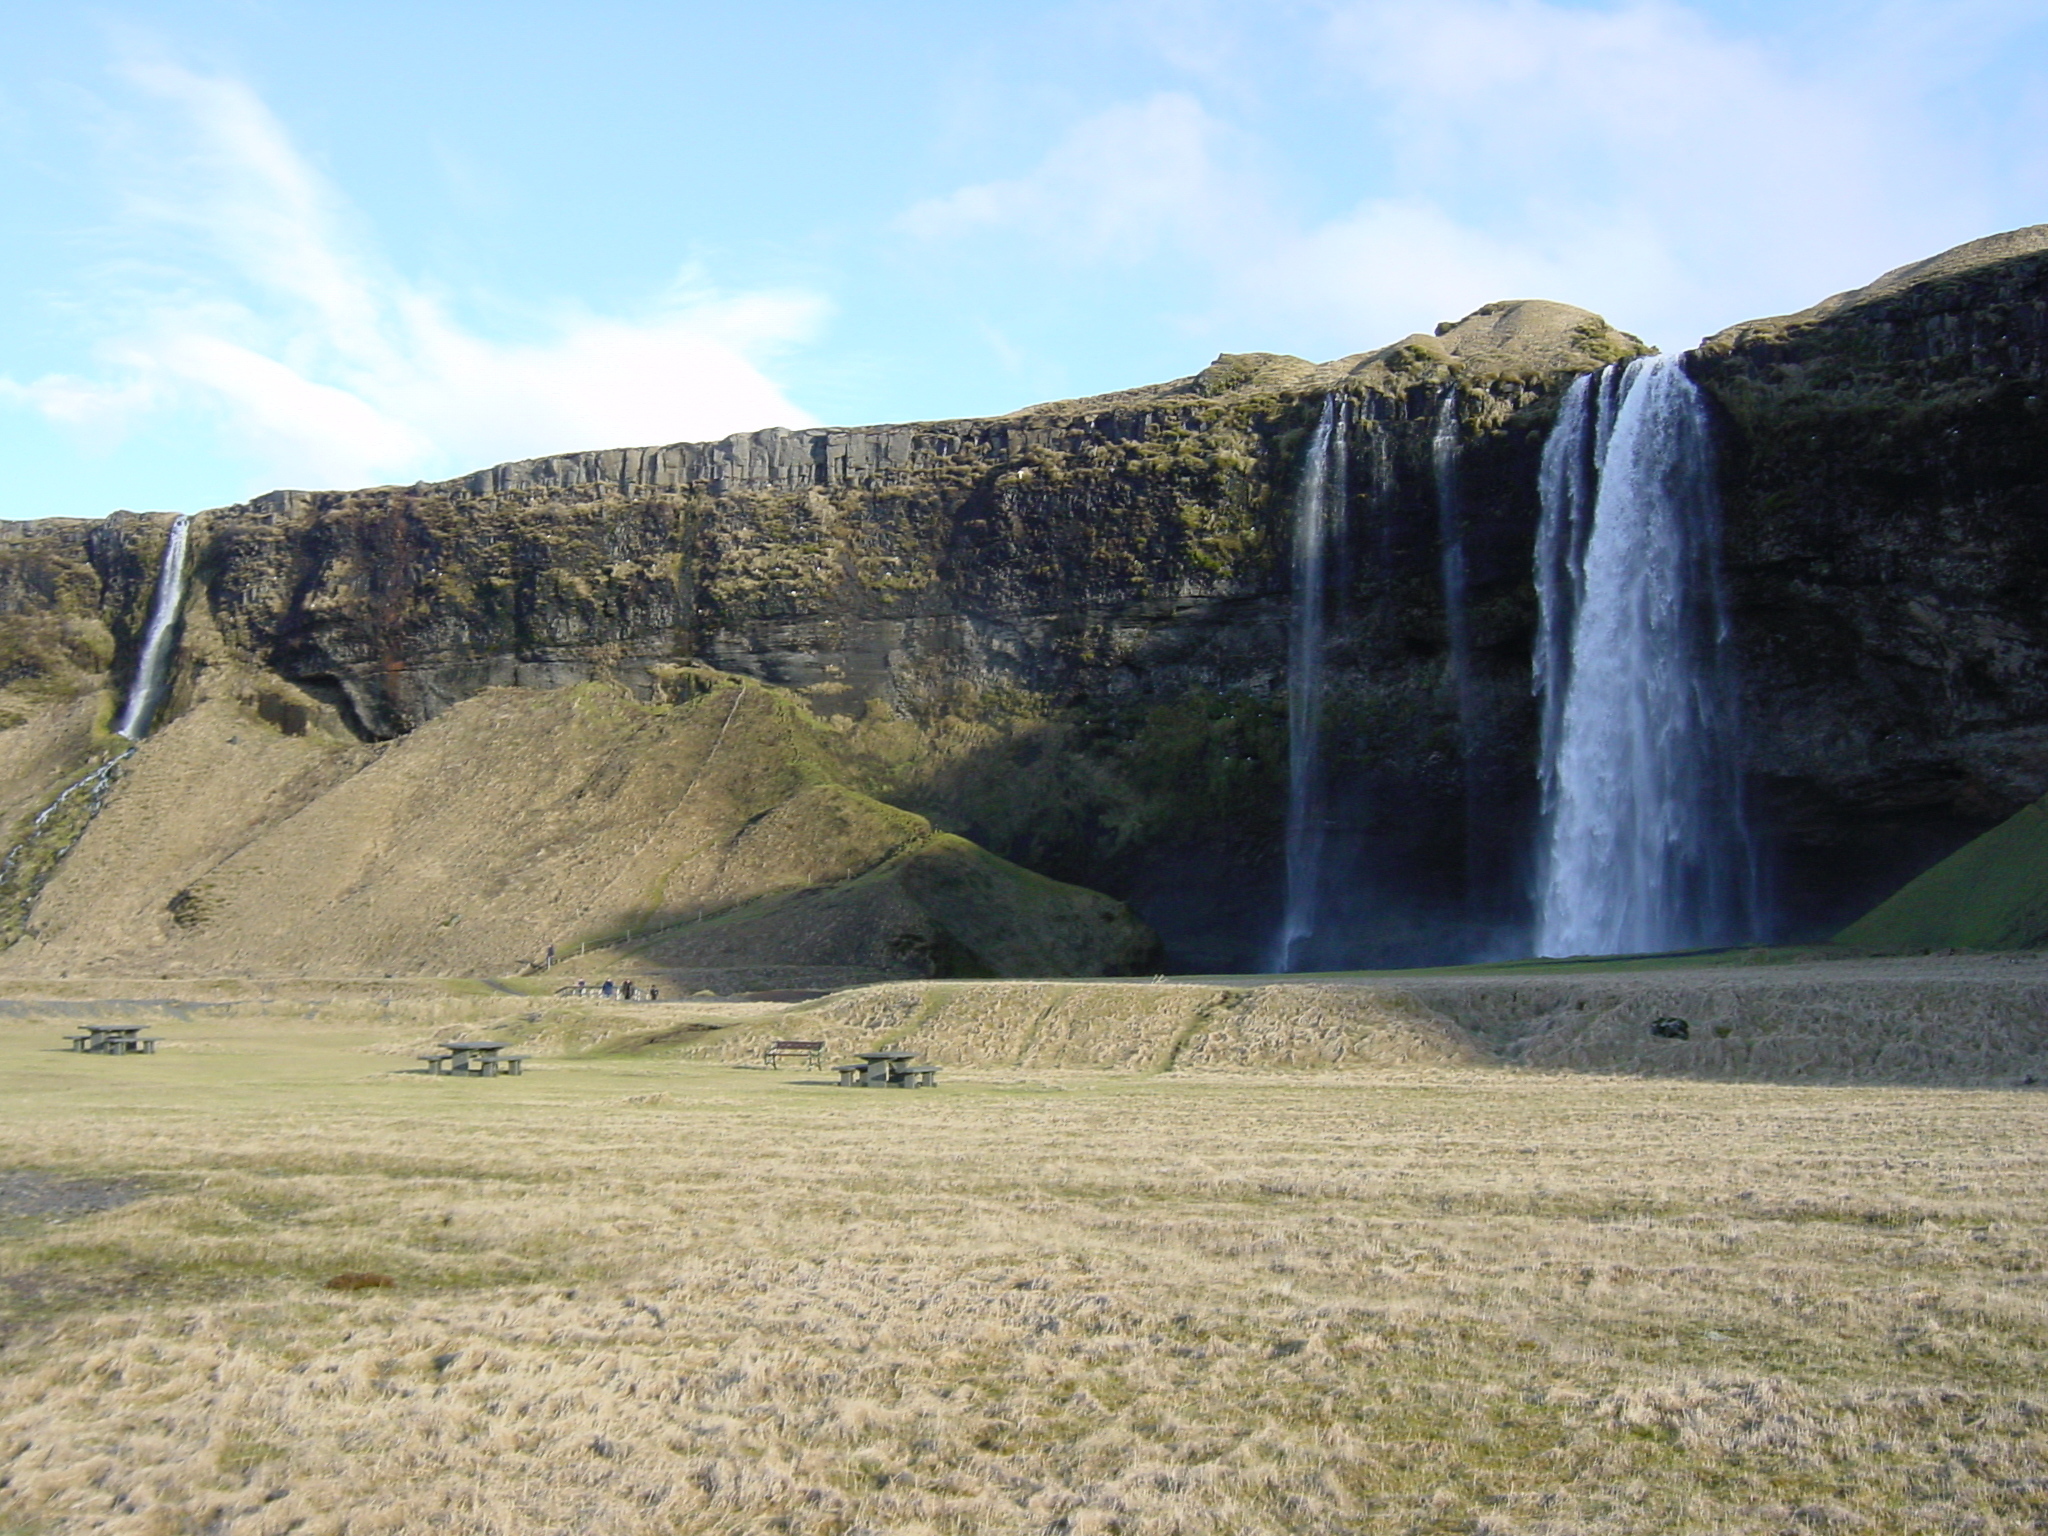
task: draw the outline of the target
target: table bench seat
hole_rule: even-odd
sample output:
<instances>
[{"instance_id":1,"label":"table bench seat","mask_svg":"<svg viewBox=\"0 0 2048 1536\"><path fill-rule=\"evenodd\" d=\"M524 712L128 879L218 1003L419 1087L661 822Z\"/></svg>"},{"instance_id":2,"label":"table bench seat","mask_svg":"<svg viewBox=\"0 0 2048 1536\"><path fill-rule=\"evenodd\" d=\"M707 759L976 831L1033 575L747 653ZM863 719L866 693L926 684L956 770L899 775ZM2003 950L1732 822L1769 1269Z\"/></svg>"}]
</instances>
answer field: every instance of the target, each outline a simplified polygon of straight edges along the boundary
<instances>
[{"instance_id":1,"label":"table bench seat","mask_svg":"<svg viewBox=\"0 0 2048 1536\"><path fill-rule=\"evenodd\" d=\"M88 1031L64 1036L74 1052L84 1053L88 1052L114 1055L144 1053L153 1054L159 1037L124 1032Z\"/></svg>"},{"instance_id":2,"label":"table bench seat","mask_svg":"<svg viewBox=\"0 0 2048 1536\"><path fill-rule=\"evenodd\" d=\"M417 1059L427 1063L433 1075L460 1075L495 1076L501 1069L508 1075L523 1075L523 1063L530 1058L527 1053L506 1053L491 1055L469 1052L444 1051L420 1054Z\"/></svg>"},{"instance_id":3,"label":"table bench seat","mask_svg":"<svg viewBox=\"0 0 2048 1536\"><path fill-rule=\"evenodd\" d=\"M835 1068L839 1076L839 1086L884 1086L913 1088L934 1086L938 1070L937 1066L922 1066L892 1065L886 1073L879 1072L869 1063L844 1064Z\"/></svg>"},{"instance_id":4,"label":"table bench seat","mask_svg":"<svg viewBox=\"0 0 2048 1536\"><path fill-rule=\"evenodd\" d=\"M778 1040L767 1047L764 1054L767 1064L778 1069L780 1059L785 1056L805 1058L810 1065L823 1066L826 1042L822 1041L790 1040Z\"/></svg>"}]
</instances>

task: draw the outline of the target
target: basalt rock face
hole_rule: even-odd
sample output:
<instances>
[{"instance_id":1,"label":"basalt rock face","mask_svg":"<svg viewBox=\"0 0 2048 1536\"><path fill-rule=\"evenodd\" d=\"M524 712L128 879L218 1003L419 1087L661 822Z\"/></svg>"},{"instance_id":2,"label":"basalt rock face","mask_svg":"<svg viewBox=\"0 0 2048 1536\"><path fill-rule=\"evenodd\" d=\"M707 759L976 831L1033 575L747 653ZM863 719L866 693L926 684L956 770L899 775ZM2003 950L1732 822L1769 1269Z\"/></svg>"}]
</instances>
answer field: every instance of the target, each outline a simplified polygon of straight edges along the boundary
<instances>
[{"instance_id":1,"label":"basalt rock face","mask_svg":"<svg viewBox=\"0 0 2048 1536\"><path fill-rule=\"evenodd\" d=\"M1794 316L1740 325L1703 343L1688 368L1720 405L1726 570L1746 692L1750 778L1764 842L1778 857L1780 911L1789 933L1819 935L1841 925L1953 849L2048 791L2048 226L1973 242Z\"/></svg>"},{"instance_id":2,"label":"basalt rock face","mask_svg":"<svg viewBox=\"0 0 2048 1536\"><path fill-rule=\"evenodd\" d=\"M1458 373L1474 374L1465 412L1475 437L1472 472L1528 500L1526 466L1555 382L1635 346L1583 312L1532 303L1499 307L1434 337L1318 368L1282 357L1232 357L1177 383L985 420L841 430L765 431L707 444L581 454L509 464L445 484L322 495L282 493L211 515L201 579L223 636L237 653L338 702L365 737L398 736L486 685L552 685L604 671L651 688L655 666L695 659L807 691L822 713L858 711L877 701L916 718L987 708L990 694L1060 701L1076 695L1181 694L1192 681L1231 681L1248 660L1269 671L1278 655L1264 634L1286 601L1286 495L1301 437L1328 388L1360 396L1361 595L1386 578L1433 518L1426 443L1441 389ZM1464 341L1487 371L1459 366Z\"/></svg>"},{"instance_id":3,"label":"basalt rock face","mask_svg":"<svg viewBox=\"0 0 2048 1536\"><path fill-rule=\"evenodd\" d=\"M1346 588L1333 610L1330 710L1341 839L1357 860L1359 959L1452 958L1473 915L1461 741L1482 741L1491 908L1514 902L1516 827L1527 821L1529 566L1536 460L1560 390L1574 375L1642 348L1585 311L1527 301L1490 306L1457 325L1327 365L1268 355L1232 356L1174 383L989 419L861 429L757 432L710 444L570 455L510 464L446 483L328 494L281 492L201 518L182 675L166 716L227 690L272 727L379 741L405 736L486 688L619 680L656 707L686 702L706 667L793 690L865 770L859 787L1031 869L1128 899L1167 939L1166 964L1222 970L1253 965L1270 931L1284 767L1290 503L1306 437L1331 390L1353 399ZM1460 734L1446 651L1434 442L1447 391L1455 391L1476 684L1482 730ZM133 660L165 520L122 517L62 544L91 567L122 677Z\"/></svg>"}]
</instances>

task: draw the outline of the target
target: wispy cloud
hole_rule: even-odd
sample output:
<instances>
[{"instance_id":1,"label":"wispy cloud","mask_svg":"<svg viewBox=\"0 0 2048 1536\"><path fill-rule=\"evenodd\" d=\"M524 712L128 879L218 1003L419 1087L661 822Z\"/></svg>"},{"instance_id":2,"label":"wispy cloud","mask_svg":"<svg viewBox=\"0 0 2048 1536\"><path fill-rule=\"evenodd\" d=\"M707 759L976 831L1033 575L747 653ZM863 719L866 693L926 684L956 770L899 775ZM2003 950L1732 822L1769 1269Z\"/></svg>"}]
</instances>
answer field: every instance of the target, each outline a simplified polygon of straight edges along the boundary
<instances>
[{"instance_id":1,"label":"wispy cloud","mask_svg":"<svg viewBox=\"0 0 2048 1536\"><path fill-rule=\"evenodd\" d=\"M342 485L443 473L503 459L566 449L715 437L734 431L808 421L764 372L763 361L812 334L824 311L816 296L792 292L719 293L686 273L641 314L605 316L570 307L530 321L524 340L491 338L460 322L439 296L393 272L343 196L312 168L259 97L244 83L154 59L126 67L126 80L170 122L174 152L133 150L134 183L122 212L129 234L152 255L97 275L96 305L107 317L99 374L0 382L0 396L105 443L168 413L201 409L267 483Z\"/></svg>"},{"instance_id":2,"label":"wispy cloud","mask_svg":"<svg viewBox=\"0 0 2048 1536\"><path fill-rule=\"evenodd\" d=\"M1250 334L1333 335L1345 346L1371 346L1498 298L1544 296L1586 305L1671 347L1743 318L1808 304L1888 267L2014 222L2015 184L2047 162L2003 116L2030 111L2025 93L1954 106L2018 39L2043 33L2038 6L2011 0L1891 0L1879 6L1847 6L1801 33L1744 32L1676 0L1571 5L1545 0L1328 0L1255 0L1233 23L1238 47L1266 49L1231 91L1215 84L1221 44L1187 66L1189 86L1104 109L1071 125L1036 164L1005 180L977 183L911 209L903 228L924 242L1032 248L1068 266L1161 262L1197 276L1198 325ZM1261 132L1290 116L1273 91L1317 93L1324 137L1287 155ZM1195 0L1126 0L1141 23L1181 2L1207 17ZM1295 201L1311 159L1321 184L1314 214ZM1262 111L1236 105L1255 76L1268 96ZM1287 185L1259 168L1287 160Z\"/></svg>"},{"instance_id":3,"label":"wispy cloud","mask_svg":"<svg viewBox=\"0 0 2048 1536\"><path fill-rule=\"evenodd\" d=\"M975 183L911 207L899 220L904 231L926 241L953 241L988 234L1030 237L1061 260L1077 264L1130 264L1201 240L1227 212L1238 179L1226 168L1218 141L1228 130L1186 93L1169 92L1110 108L1079 121L1031 169L1015 177Z\"/></svg>"}]
</instances>

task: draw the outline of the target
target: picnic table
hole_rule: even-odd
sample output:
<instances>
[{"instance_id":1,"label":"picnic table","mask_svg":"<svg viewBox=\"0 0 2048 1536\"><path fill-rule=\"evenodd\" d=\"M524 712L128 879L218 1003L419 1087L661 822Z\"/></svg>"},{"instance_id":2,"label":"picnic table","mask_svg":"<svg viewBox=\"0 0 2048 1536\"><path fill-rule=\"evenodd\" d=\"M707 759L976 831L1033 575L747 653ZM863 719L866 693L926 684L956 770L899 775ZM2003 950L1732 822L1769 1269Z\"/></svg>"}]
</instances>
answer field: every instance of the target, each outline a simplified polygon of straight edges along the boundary
<instances>
[{"instance_id":1,"label":"picnic table","mask_svg":"<svg viewBox=\"0 0 2048 1536\"><path fill-rule=\"evenodd\" d=\"M140 1024L86 1025L83 1032L66 1036L73 1051L120 1055L140 1053L154 1053L158 1038L141 1033L148 1026Z\"/></svg>"},{"instance_id":2,"label":"picnic table","mask_svg":"<svg viewBox=\"0 0 2048 1536\"><path fill-rule=\"evenodd\" d=\"M434 1051L420 1056L433 1075L477 1075L494 1078L501 1070L510 1075L521 1075L526 1055L512 1052L506 1043L487 1041L444 1042Z\"/></svg>"},{"instance_id":3,"label":"picnic table","mask_svg":"<svg viewBox=\"0 0 2048 1536\"><path fill-rule=\"evenodd\" d=\"M858 1053L859 1062L837 1067L841 1086L929 1087L935 1084L937 1067L929 1065L913 1065L919 1053L913 1051L890 1050Z\"/></svg>"},{"instance_id":4,"label":"picnic table","mask_svg":"<svg viewBox=\"0 0 2048 1536\"><path fill-rule=\"evenodd\" d=\"M812 1066L822 1066L824 1057L826 1042L822 1041L784 1039L775 1041L765 1051L766 1063L772 1068L779 1068L780 1059L786 1056L803 1058Z\"/></svg>"}]
</instances>

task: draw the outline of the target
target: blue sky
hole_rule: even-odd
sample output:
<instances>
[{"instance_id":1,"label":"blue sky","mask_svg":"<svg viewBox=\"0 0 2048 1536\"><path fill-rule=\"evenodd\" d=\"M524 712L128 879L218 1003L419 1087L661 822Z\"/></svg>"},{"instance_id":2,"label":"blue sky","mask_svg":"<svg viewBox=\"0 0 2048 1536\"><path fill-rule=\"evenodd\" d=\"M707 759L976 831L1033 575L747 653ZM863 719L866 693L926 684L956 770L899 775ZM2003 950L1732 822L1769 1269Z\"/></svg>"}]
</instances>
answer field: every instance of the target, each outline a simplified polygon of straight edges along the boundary
<instances>
[{"instance_id":1,"label":"blue sky","mask_svg":"<svg viewBox=\"0 0 2048 1536\"><path fill-rule=\"evenodd\" d=\"M217 506L265 490L413 481L543 452L710 437L753 427L973 415L1180 376L1227 349L1333 357L1381 345L1498 298L1544 296L1586 306L1670 349L1743 318L1792 310L1965 239L2048 219L2048 9L2035 0L1700 0L1095 0L1084 3L544 3L540 0L188 0L125 6L18 0L0 73L0 517Z\"/></svg>"}]
</instances>

